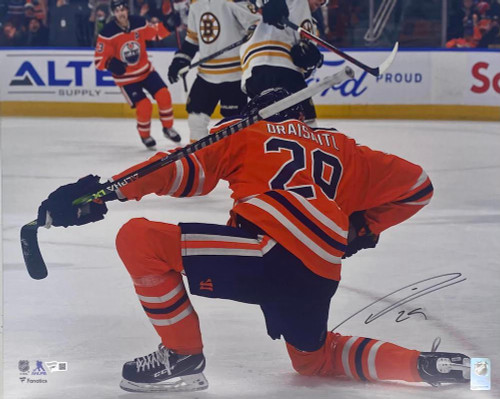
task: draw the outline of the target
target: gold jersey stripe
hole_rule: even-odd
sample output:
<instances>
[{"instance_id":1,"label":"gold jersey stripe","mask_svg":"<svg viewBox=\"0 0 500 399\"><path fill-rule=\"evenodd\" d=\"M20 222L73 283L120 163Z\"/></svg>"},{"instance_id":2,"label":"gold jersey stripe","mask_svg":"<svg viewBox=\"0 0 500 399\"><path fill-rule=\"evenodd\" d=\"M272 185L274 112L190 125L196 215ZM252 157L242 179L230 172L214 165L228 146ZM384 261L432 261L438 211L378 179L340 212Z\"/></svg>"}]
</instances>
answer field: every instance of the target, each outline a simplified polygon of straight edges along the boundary
<instances>
[{"instance_id":1,"label":"gold jersey stripe","mask_svg":"<svg viewBox=\"0 0 500 399\"><path fill-rule=\"evenodd\" d=\"M291 56L282 52L274 51L261 51L263 52L258 52L252 55L245 63L242 68L244 72L248 68L250 63L254 58L259 57L267 56L276 57L280 57L288 59L292 62Z\"/></svg>"},{"instance_id":2,"label":"gold jersey stripe","mask_svg":"<svg viewBox=\"0 0 500 399\"><path fill-rule=\"evenodd\" d=\"M292 46L284 42L278 41L262 41L264 42L259 42L252 45L247 48L244 53L242 57L243 60L246 57L249 52L258 47L271 45L280 46L289 51L290 50Z\"/></svg>"},{"instance_id":3,"label":"gold jersey stripe","mask_svg":"<svg viewBox=\"0 0 500 399\"><path fill-rule=\"evenodd\" d=\"M202 68L203 67L198 67L198 71L201 73L208 74L227 74L232 73L239 72L243 71L241 67L237 67L226 69L219 69L215 70Z\"/></svg>"}]
</instances>

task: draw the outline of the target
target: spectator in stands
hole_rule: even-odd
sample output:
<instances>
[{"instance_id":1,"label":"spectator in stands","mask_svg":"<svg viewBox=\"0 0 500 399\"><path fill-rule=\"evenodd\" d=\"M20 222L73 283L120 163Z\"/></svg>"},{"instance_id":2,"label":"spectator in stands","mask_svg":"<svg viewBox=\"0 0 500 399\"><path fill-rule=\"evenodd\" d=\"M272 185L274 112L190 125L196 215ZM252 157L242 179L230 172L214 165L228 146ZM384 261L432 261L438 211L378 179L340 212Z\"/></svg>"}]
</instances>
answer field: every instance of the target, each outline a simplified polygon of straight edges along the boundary
<instances>
[{"instance_id":1,"label":"spectator in stands","mask_svg":"<svg viewBox=\"0 0 500 399\"><path fill-rule=\"evenodd\" d=\"M478 43L477 48L488 48L491 46L500 47L500 35L499 37L500 30L499 17L495 15L489 19L488 26L484 25L481 33L481 37Z\"/></svg>"},{"instance_id":2,"label":"spectator in stands","mask_svg":"<svg viewBox=\"0 0 500 399\"><path fill-rule=\"evenodd\" d=\"M96 7L96 9L92 14L90 20L94 27L93 32L93 39L92 41L94 47L97 40L97 36L108 21L110 17L109 6L101 4Z\"/></svg>"},{"instance_id":3,"label":"spectator in stands","mask_svg":"<svg viewBox=\"0 0 500 399\"><path fill-rule=\"evenodd\" d=\"M472 21L467 21L463 29L464 35L463 37L451 39L446 44L446 48L474 48L477 46L477 42L474 38L474 26Z\"/></svg>"},{"instance_id":4,"label":"spectator in stands","mask_svg":"<svg viewBox=\"0 0 500 399\"><path fill-rule=\"evenodd\" d=\"M453 11L450 13L449 17L448 30L447 35L448 39L463 38L464 36L464 27L468 21L473 22L473 16L476 11L475 4L474 0L462 0L461 3L455 3L452 7Z\"/></svg>"},{"instance_id":5,"label":"spectator in stands","mask_svg":"<svg viewBox=\"0 0 500 399\"><path fill-rule=\"evenodd\" d=\"M29 47L44 47L48 45L48 30L42 23L38 18L31 18L29 21L28 26L25 45Z\"/></svg>"},{"instance_id":6,"label":"spectator in stands","mask_svg":"<svg viewBox=\"0 0 500 399\"><path fill-rule=\"evenodd\" d=\"M110 13L109 0L88 0L88 8L91 10L89 18L89 23L91 28L92 36L92 47L95 47L98 35L104 26L109 21L111 17Z\"/></svg>"},{"instance_id":7,"label":"spectator in stands","mask_svg":"<svg viewBox=\"0 0 500 399\"><path fill-rule=\"evenodd\" d=\"M153 17L157 15L158 11L158 9L155 0L134 0L134 15L138 15L143 17L149 20Z\"/></svg>"},{"instance_id":8,"label":"spectator in stands","mask_svg":"<svg viewBox=\"0 0 500 399\"><path fill-rule=\"evenodd\" d=\"M43 25L47 26L47 4L46 0L27 0L24 6L25 10L25 16L29 23L32 18L37 18Z\"/></svg>"},{"instance_id":9,"label":"spectator in stands","mask_svg":"<svg viewBox=\"0 0 500 399\"><path fill-rule=\"evenodd\" d=\"M20 30L14 22L9 20L3 24L2 33L0 36L0 47L16 47L24 45L24 35L21 29Z\"/></svg>"}]
</instances>

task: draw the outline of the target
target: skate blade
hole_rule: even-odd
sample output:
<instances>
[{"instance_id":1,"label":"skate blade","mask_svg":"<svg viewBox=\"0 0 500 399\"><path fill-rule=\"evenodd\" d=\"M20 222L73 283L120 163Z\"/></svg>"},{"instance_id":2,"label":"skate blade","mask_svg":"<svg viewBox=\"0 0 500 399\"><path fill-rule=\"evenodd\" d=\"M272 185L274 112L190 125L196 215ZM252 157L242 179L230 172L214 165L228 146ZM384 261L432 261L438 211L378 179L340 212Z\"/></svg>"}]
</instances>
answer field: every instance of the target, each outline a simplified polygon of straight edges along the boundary
<instances>
[{"instance_id":1,"label":"skate blade","mask_svg":"<svg viewBox=\"0 0 500 399\"><path fill-rule=\"evenodd\" d=\"M189 392L203 390L208 388L208 382L202 372L198 374L196 374L179 377L159 383L137 383L124 379L120 383L120 388L129 392L140 392L144 393L151 392Z\"/></svg>"}]
</instances>

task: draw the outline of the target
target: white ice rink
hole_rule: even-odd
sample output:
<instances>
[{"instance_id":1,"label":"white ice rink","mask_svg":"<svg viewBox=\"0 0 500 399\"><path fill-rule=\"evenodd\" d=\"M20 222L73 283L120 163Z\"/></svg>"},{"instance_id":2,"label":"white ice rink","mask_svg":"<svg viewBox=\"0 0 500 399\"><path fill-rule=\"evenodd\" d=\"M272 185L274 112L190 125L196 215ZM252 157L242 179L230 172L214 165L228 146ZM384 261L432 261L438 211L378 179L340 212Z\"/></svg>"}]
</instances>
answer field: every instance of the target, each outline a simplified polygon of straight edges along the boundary
<instances>
[{"instance_id":1,"label":"white ice rink","mask_svg":"<svg viewBox=\"0 0 500 399\"><path fill-rule=\"evenodd\" d=\"M152 155L140 144L133 119L1 119L4 316L4 382L6 399L84 399L180 397L193 399L274 398L342 399L357 398L500 398L500 123L388 121L320 121L321 125L333 126L373 148L393 153L423 166L433 181L435 193L431 204L410 220L383 233L377 249L364 251L344 262L342 282L332 304L329 326L344 334L376 338L410 348L429 351L434 337L442 337L440 350L462 352L472 357L488 357L492 359L493 391L470 391L467 386L445 386L437 389L423 384L385 383L374 384L298 376L292 369L283 342L268 339L259 307L226 301L191 297L201 319L210 389L196 393L170 394L129 394L118 387L123 362L154 351L159 341L137 299L130 280L115 251L114 240L119 227L132 217L144 217L159 221L225 223L230 205L227 186L222 184L206 198L176 199L149 196L140 202L110 203L106 220L81 227L41 229L39 235L40 246L49 270L49 277L40 281L31 280L25 269L19 243L19 227L35 218L38 205L54 189L90 173L108 177ZM31 373L38 360L68 362L68 370L43 376L48 383L21 383L18 361L29 360ZM153 124L153 134L161 146L168 145L157 122ZM424 295L399 306L397 302L417 292ZM185 120L176 123L187 140ZM366 325L369 315L382 315Z\"/></svg>"}]
</instances>

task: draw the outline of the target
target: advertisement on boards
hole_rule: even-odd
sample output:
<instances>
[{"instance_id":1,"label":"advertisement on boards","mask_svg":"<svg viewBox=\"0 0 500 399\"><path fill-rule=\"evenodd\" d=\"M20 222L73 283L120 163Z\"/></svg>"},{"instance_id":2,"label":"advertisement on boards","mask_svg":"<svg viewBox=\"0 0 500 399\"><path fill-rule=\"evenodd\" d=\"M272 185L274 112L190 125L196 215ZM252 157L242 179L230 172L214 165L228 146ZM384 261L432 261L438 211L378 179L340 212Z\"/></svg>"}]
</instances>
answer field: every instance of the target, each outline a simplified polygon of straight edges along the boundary
<instances>
[{"instance_id":1,"label":"advertisement on boards","mask_svg":"<svg viewBox=\"0 0 500 399\"><path fill-rule=\"evenodd\" d=\"M500 52L406 51L400 51L391 67L381 76L375 77L354 66L355 78L326 90L315 97L315 103L325 105L387 105L391 104L416 105L426 104L499 106L500 102ZM95 70L92 50L0 50L3 77L0 88L3 101L35 101L101 103L123 103L123 96L115 85L109 72ZM312 82L334 73L348 63L332 53L324 52L324 65L306 80ZM149 55L154 67L166 82L168 69L174 54L174 50L150 50ZM375 67L381 64L388 55L388 51L351 51L349 53L367 65ZM184 104L187 97L180 82L169 86L175 104ZM188 73L188 88L195 76L195 70Z\"/></svg>"}]
</instances>

